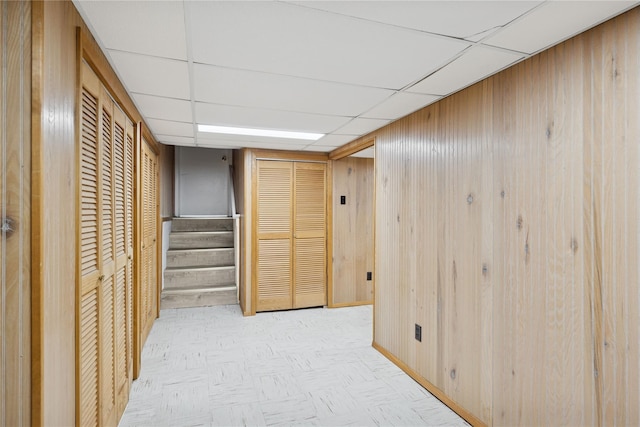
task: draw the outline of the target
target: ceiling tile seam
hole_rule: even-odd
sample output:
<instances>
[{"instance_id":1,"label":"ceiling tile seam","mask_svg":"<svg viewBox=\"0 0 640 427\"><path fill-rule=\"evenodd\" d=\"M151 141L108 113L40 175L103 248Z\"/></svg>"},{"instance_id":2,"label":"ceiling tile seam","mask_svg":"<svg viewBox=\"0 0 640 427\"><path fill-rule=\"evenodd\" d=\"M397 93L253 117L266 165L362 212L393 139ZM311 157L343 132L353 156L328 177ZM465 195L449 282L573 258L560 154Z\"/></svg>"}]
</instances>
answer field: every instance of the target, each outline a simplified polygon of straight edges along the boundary
<instances>
[{"instance_id":1,"label":"ceiling tile seam","mask_svg":"<svg viewBox=\"0 0 640 427\"><path fill-rule=\"evenodd\" d=\"M454 56L449 58L444 64L436 68L423 77L404 87L400 90L409 93L422 93L420 92L411 92L410 89L443 69L461 57L471 49L475 46L469 46ZM430 93L427 95L437 96L442 97L448 94L434 94Z\"/></svg>"},{"instance_id":2,"label":"ceiling tile seam","mask_svg":"<svg viewBox=\"0 0 640 427\"><path fill-rule=\"evenodd\" d=\"M240 71L261 74L304 80L309 81L327 83L371 89L394 91L401 90L401 88L392 88L352 83L342 81L328 80L309 77L272 72L260 70L227 66L223 65L206 63L202 62L194 61L193 64L207 67L211 67L235 71Z\"/></svg>"},{"instance_id":3,"label":"ceiling tile seam","mask_svg":"<svg viewBox=\"0 0 640 427\"><path fill-rule=\"evenodd\" d=\"M359 116L340 115L321 113L317 113L309 112L298 110L292 110L272 108L260 107L256 107L247 105L235 104L226 104L203 101L198 100L194 100L195 104L210 105L222 107L242 108L254 110L274 112L292 113L299 114L317 116L325 117L330 118L338 118L353 119Z\"/></svg>"},{"instance_id":4,"label":"ceiling tile seam","mask_svg":"<svg viewBox=\"0 0 640 427\"><path fill-rule=\"evenodd\" d=\"M546 4L550 0L543 0L542 2L519 15L503 25L497 26L493 28L499 28L499 29L489 34L485 37L478 41L477 43L482 44L482 41L490 37L492 37L498 34L513 23L518 21L522 19L527 15L531 13ZM466 37L473 37L475 34L474 34ZM496 45L491 47L497 47ZM480 33L475 33L480 35Z\"/></svg>"},{"instance_id":5,"label":"ceiling tile seam","mask_svg":"<svg viewBox=\"0 0 640 427\"><path fill-rule=\"evenodd\" d=\"M183 63L188 62L188 59L186 60L179 59L162 56L145 53L141 53L137 52L113 48L106 48L108 51L133 55L141 56L149 58L165 60L170 61Z\"/></svg>"},{"instance_id":6,"label":"ceiling tile seam","mask_svg":"<svg viewBox=\"0 0 640 427\"><path fill-rule=\"evenodd\" d=\"M187 58L188 75L189 79L190 98L189 100L191 108L193 133L194 137L194 144L198 147L198 134L197 132L198 128L195 103L195 89L194 68L191 38L190 12L188 9L188 2L183 0L183 11L185 31L185 38Z\"/></svg>"},{"instance_id":7,"label":"ceiling tile seam","mask_svg":"<svg viewBox=\"0 0 640 427\"><path fill-rule=\"evenodd\" d=\"M348 18L356 20L375 24L402 30L421 34L431 36L438 39L443 40L462 42L472 44L476 44L477 42L463 38L427 31L379 21L337 12L333 11L330 11L318 8L312 6L293 3L286 1L277 0L276 2L288 5L313 10L319 12ZM491 29L492 28L479 32L478 34ZM467 37L472 37L472 35Z\"/></svg>"},{"instance_id":8,"label":"ceiling tile seam","mask_svg":"<svg viewBox=\"0 0 640 427\"><path fill-rule=\"evenodd\" d=\"M609 20L621 15L638 6L640 2L633 2L631 5L609 16L607 16L586 27L579 29L577 33L572 33L565 37L554 41L550 44L539 49L531 53L525 52L521 52L529 57L532 57L551 48L567 41L572 38L588 31ZM499 46L491 45L488 40L487 42L482 42L483 45L489 47L503 49L514 52L520 52L515 50L503 48ZM528 13L550 2L550 0L545 0L545 2L530 10ZM490 35L492 37L498 34L504 30L504 28ZM521 17L527 14L525 12ZM521 18L519 17L515 19Z\"/></svg>"},{"instance_id":9,"label":"ceiling tile seam","mask_svg":"<svg viewBox=\"0 0 640 427\"><path fill-rule=\"evenodd\" d=\"M189 102L190 100L186 98L182 98L171 96L167 96L148 93L144 92L134 91L129 91L131 92L127 92L131 95L139 95L157 98L174 101L184 101Z\"/></svg>"},{"instance_id":10,"label":"ceiling tile seam","mask_svg":"<svg viewBox=\"0 0 640 427\"><path fill-rule=\"evenodd\" d=\"M366 117L362 117L363 115L372 110L378 107L389 100L394 96L395 96L401 91L396 91L380 102L363 112L358 115L357 118L365 118L374 119L376 118ZM384 118L388 120L394 120L392 119Z\"/></svg>"},{"instance_id":11,"label":"ceiling tile seam","mask_svg":"<svg viewBox=\"0 0 640 427\"><path fill-rule=\"evenodd\" d=\"M425 94L422 92L415 92L411 91L411 88L439 72L469 52L475 46L471 46L464 50L457 55L453 57L446 63L424 77L403 88L401 91L406 93ZM526 53L508 49L500 48L496 46L486 45L482 43L478 43L476 46L491 48L493 50L520 55L521 57L515 60L508 65L490 74L485 76L478 80L476 82L495 74L517 63L527 59L532 55ZM428 95L441 97L445 97L458 91L457 89L455 92L436 94L430 93L424 95Z\"/></svg>"},{"instance_id":12,"label":"ceiling tile seam","mask_svg":"<svg viewBox=\"0 0 640 427\"><path fill-rule=\"evenodd\" d=\"M98 45L99 48L106 58L108 63L127 93L130 94L132 93L126 84L123 78L115 64L108 50L102 41L97 35L97 33L86 12L79 2L74 0L73 2L74 6L80 15L83 21L89 30L90 33ZM134 98L130 96L131 100L138 111L142 112L142 110ZM144 115L143 120L144 122Z\"/></svg>"}]
</instances>

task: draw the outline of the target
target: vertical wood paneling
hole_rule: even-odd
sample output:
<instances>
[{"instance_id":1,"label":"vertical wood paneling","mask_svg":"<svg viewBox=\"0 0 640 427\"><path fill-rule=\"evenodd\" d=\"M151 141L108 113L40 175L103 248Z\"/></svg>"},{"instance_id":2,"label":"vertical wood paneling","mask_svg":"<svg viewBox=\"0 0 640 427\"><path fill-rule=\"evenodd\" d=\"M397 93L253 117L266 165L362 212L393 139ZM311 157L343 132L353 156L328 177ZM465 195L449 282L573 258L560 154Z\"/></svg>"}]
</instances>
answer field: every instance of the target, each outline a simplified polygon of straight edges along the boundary
<instances>
[{"instance_id":1,"label":"vertical wood paneling","mask_svg":"<svg viewBox=\"0 0 640 427\"><path fill-rule=\"evenodd\" d=\"M32 410L34 425L71 425L75 423L75 399L68 394L74 389L75 381L76 336L75 332L76 295L75 291L76 275L76 239L78 170L75 162L76 144L76 112L80 107L75 101L78 95L78 67L76 29L82 22L71 2L30 2L33 9L32 89L32 227L32 292L33 328L32 349L33 353Z\"/></svg>"},{"instance_id":2,"label":"vertical wood paneling","mask_svg":"<svg viewBox=\"0 0 640 427\"><path fill-rule=\"evenodd\" d=\"M333 162L333 300L332 305L344 305L364 303L371 303L373 299L373 281L366 281L366 272L373 272L373 229L374 159L348 157ZM346 205L340 205L340 196L346 196Z\"/></svg>"},{"instance_id":3,"label":"vertical wood paneling","mask_svg":"<svg viewBox=\"0 0 640 427\"><path fill-rule=\"evenodd\" d=\"M31 348L30 318L31 266L30 246L31 231L30 204L31 146L31 3L2 1L0 5L0 116L0 223L2 227L0 234L0 425L31 425L31 370L30 366Z\"/></svg>"},{"instance_id":4,"label":"vertical wood paneling","mask_svg":"<svg viewBox=\"0 0 640 427\"><path fill-rule=\"evenodd\" d=\"M491 425L638 425L638 408L640 323L638 282L639 208L639 63L640 10L634 10L367 136L376 138L376 235L375 344L393 355L475 417ZM414 323L422 325L422 343L413 338Z\"/></svg>"}]
</instances>

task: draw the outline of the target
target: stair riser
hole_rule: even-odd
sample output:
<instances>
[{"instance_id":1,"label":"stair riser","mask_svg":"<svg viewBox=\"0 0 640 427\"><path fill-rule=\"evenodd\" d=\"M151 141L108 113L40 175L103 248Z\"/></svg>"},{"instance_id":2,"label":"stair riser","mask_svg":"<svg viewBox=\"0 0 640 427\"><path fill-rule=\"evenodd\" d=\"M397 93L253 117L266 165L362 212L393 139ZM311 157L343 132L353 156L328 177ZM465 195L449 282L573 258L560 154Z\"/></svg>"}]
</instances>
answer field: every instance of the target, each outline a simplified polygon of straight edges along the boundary
<instances>
[{"instance_id":1,"label":"stair riser","mask_svg":"<svg viewBox=\"0 0 640 427\"><path fill-rule=\"evenodd\" d=\"M236 290L224 290L222 291L208 291L196 294L178 294L162 295L161 304L161 309L210 306L221 305L226 305L237 304L237 295Z\"/></svg>"},{"instance_id":2,"label":"stair riser","mask_svg":"<svg viewBox=\"0 0 640 427\"><path fill-rule=\"evenodd\" d=\"M207 270L203 271L177 270L178 271L165 270L164 279L164 285L165 289L170 289L191 288L205 286L211 287L235 285L235 268L229 268L213 271Z\"/></svg>"},{"instance_id":3,"label":"stair riser","mask_svg":"<svg viewBox=\"0 0 640 427\"><path fill-rule=\"evenodd\" d=\"M209 266L213 267L224 266L232 266L235 264L234 249L227 249L223 250L201 251L193 251L167 252L167 268L197 266Z\"/></svg>"},{"instance_id":4,"label":"stair riser","mask_svg":"<svg viewBox=\"0 0 640 427\"><path fill-rule=\"evenodd\" d=\"M233 231L233 220L228 218L212 219L193 219L177 218L172 220L172 231L176 232L201 231Z\"/></svg>"},{"instance_id":5,"label":"stair riser","mask_svg":"<svg viewBox=\"0 0 640 427\"><path fill-rule=\"evenodd\" d=\"M232 231L227 233L223 233L212 235L198 235L196 234L190 235L170 234L170 242L169 249L183 249L206 248L226 248L234 246L234 239Z\"/></svg>"}]
</instances>

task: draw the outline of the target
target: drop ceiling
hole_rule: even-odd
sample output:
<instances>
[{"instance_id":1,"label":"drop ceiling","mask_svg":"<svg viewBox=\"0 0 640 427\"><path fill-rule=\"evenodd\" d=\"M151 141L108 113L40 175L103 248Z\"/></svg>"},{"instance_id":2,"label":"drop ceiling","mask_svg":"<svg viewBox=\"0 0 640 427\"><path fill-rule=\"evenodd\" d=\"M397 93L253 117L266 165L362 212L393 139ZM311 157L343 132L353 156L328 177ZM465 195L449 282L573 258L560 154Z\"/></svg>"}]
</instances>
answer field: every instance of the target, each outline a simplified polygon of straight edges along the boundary
<instances>
[{"instance_id":1,"label":"drop ceiling","mask_svg":"<svg viewBox=\"0 0 640 427\"><path fill-rule=\"evenodd\" d=\"M158 141L170 145L228 148L247 147L327 152L421 108L627 10L640 3L633 1L238 1L115 1L73 0ZM317 141L207 134L198 132L197 124L284 130L327 134Z\"/></svg>"}]
</instances>

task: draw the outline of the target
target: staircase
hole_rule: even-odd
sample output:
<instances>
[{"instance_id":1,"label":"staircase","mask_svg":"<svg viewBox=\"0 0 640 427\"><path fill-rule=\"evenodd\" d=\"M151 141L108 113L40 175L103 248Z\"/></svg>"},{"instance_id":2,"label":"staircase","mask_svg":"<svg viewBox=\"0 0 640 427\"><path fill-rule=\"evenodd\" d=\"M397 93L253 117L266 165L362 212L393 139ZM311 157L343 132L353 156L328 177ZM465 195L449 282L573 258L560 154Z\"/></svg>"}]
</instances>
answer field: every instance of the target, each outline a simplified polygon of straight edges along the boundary
<instances>
[{"instance_id":1,"label":"staircase","mask_svg":"<svg viewBox=\"0 0 640 427\"><path fill-rule=\"evenodd\" d=\"M173 218L167 256L167 266L164 273L164 287L161 299L161 309L236 304L237 298L233 224L233 218Z\"/></svg>"}]
</instances>

